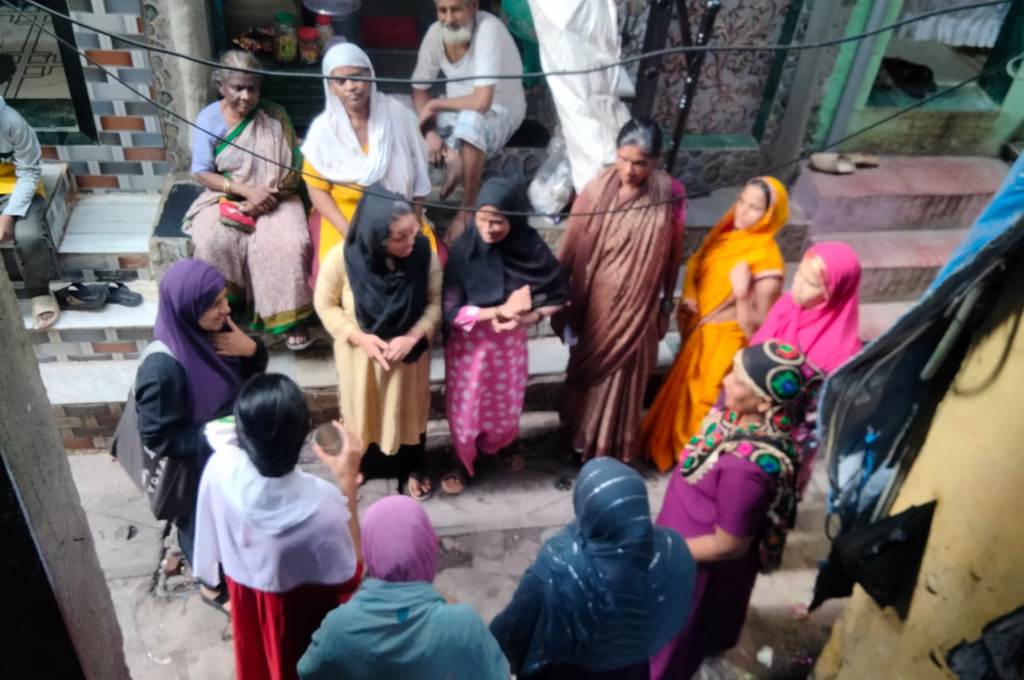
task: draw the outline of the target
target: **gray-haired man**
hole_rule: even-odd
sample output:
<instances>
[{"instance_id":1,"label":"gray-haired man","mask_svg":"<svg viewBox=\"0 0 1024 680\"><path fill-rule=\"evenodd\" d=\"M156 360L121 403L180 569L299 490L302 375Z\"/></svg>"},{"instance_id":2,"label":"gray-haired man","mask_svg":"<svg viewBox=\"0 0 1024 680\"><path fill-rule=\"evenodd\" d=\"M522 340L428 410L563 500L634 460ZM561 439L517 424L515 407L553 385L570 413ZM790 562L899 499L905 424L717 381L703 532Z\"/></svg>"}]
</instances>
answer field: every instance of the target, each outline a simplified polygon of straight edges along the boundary
<instances>
[{"instance_id":1,"label":"gray-haired man","mask_svg":"<svg viewBox=\"0 0 1024 680\"><path fill-rule=\"evenodd\" d=\"M424 130L429 160L436 165L444 164L448 172L440 195L445 198L461 180L464 190L461 208L474 209L486 158L499 152L522 123L527 108L521 78L495 79L494 75L522 73L522 60L513 38L501 20L487 12L479 10L478 0L435 0L438 19L428 30L421 44L413 80L435 79L440 71L448 78L468 78L446 83L445 97L431 98L428 84L413 85L412 98ZM463 231L469 211L463 210L453 221L446 236L449 242Z\"/></svg>"}]
</instances>

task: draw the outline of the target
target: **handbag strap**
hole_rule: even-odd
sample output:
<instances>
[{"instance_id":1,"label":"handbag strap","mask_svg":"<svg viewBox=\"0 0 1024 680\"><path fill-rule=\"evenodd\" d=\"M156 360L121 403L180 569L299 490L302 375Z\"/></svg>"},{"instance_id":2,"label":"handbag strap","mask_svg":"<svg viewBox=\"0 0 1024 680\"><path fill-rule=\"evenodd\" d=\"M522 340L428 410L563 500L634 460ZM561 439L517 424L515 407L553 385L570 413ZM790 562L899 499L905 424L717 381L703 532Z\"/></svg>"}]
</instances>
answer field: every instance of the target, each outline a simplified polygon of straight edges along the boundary
<instances>
[{"instance_id":1,"label":"handbag strap","mask_svg":"<svg viewBox=\"0 0 1024 680\"><path fill-rule=\"evenodd\" d=\"M177 360L170 348L161 340L152 340L144 349L140 356L138 365L140 365L150 356L156 354L166 354Z\"/></svg>"}]
</instances>

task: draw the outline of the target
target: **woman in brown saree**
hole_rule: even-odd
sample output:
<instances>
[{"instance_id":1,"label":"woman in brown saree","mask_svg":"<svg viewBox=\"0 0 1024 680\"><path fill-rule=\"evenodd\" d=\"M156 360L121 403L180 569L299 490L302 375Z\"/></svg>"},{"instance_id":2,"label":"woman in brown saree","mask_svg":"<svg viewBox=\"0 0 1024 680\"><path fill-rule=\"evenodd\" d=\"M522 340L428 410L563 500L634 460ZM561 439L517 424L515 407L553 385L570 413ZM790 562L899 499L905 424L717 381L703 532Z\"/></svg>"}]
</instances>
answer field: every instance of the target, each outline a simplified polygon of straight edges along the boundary
<instances>
[{"instance_id":1,"label":"woman in brown saree","mask_svg":"<svg viewBox=\"0 0 1024 680\"><path fill-rule=\"evenodd\" d=\"M226 278L232 303L252 303L254 309L253 328L272 334L287 334L288 349L299 350L310 345L309 332L300 325L313 314L312 293L305 280L311 251L304 207L299 195L301 158L294 129L284 109L260 97L260 82L256 76L232 68L259 68L251 54L235 50L226 52L213 76L222 96L199 113L192 143L192 173L205 190L187 211L183 230L193 238L195 257L214 265Z\"/></svg>"},{"instance_id":2,"label":"woman in brown saree","mask_svg":"<svg viewBox=\"0 0 1024 680\"><path fill-rule=\"evenodd\" d=\"M572 447L582 459L610 455L628 462L639 454L639 432L643 398L649 376L655 368L659 341L667 331L681 258L685 212L685 189L666 172L656 168L661 149L660 130L652 121L633 119L618 132L616 164L590 181L574 204L558 257L570 279L569 303L554 326L570 347L562 419L570 434Z\"/></svg>"}]
</instances>

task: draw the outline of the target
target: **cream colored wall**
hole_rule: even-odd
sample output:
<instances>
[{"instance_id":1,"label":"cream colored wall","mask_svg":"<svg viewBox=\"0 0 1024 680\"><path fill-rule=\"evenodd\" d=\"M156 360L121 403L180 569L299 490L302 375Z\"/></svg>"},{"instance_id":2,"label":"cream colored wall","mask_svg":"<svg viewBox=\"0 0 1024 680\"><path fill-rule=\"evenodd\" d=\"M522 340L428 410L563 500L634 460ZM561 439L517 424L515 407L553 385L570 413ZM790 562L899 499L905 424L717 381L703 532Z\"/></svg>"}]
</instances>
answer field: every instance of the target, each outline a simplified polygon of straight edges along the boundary
<instances>
[{"instance_id":1,"label":"cream colored wall","mask_svg":"<svg viewBox=\"0 0 1024 680\"><path fill-rule=\"evenodd\" d=\"M1019 267L987 322L992 333L980 333L939 409L922 450L895 503L893 513L937 498L938 503L907 622L900 622L891 607L881 611L859 586L835 626L812 676L818 680L937 680L955 677L945 666L946 652L963 639L975 640L989 621L1024 604L1024 366L1024 327L1013 337L1015 317L1024 311L1024 265ZM1012 341L1005 365L999 370L1001 356Z\"/></svg>"}]
</instances>

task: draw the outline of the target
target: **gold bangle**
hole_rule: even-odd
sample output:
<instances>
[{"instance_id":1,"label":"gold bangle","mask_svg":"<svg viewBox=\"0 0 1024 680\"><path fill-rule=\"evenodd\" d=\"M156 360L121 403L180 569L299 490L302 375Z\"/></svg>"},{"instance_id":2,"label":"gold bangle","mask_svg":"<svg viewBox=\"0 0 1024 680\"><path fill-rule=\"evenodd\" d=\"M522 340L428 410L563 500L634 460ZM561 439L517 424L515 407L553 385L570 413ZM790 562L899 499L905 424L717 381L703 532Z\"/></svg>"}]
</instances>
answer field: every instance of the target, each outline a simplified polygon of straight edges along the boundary
<instances>
[{"instance_id":1,"label":"gold bangle","mask_svg":"<svg viewBox=\"0 0 1024 680\"><path fill-rule=\"evenodd\" d=\"M226 195L230 195L231 183L231 182L229 178L225 178L223 193Z\"/></svg>"}]
</instances>

